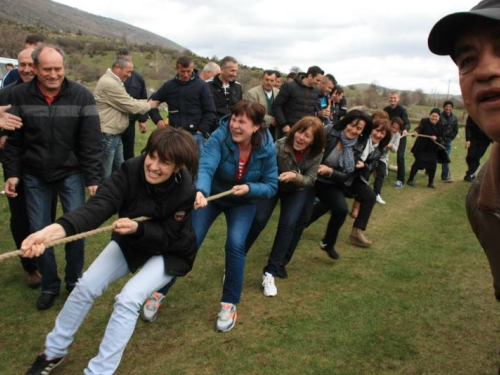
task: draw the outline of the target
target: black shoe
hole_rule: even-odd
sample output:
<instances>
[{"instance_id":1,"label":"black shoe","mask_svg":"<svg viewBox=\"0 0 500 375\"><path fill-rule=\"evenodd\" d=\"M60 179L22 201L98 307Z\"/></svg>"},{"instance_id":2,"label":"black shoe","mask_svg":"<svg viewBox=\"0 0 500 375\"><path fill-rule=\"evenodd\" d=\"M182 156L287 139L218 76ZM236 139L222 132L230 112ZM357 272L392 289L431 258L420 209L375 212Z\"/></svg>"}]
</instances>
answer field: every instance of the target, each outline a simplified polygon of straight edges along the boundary
<instances>
[{"instance_id":1,"label":"black shoe","mask_svg":"<svg viewBox=\"0 0 500 375\"><path fill-rule=\"evenodd\" d=\"M473 181L473 177L468 175L465 175L464 180L464 181L468 182L472 182Z\"/></svg>"},{"instance_id":2,"label":"black shoe","mask_svg":"<svg viewBox=\"0 0 500 375\"><path fill-rule=\"evenodd\" d=\"M279 268L277 273L276 276L282 279L287 279L288 277L287 271L285 267L285 265L281 265Z\"/></svg>"},{"instance_id":3,"label":"black shoe","mask_svg":"<svg viewBox=\"0 0 500 375\"><path fill-rule=\"evenodd\" d=\"M322 241L320 243L320 249L321 249L327 253L329 257L336 260L340 259L340 254L337 253L335 249L327 246L327 244Z\"/></svg>"},{"instance_id":4,"label":"black shoe","mask_svg":"<svg viewBox=\"0 0 500 375\"><path fill-rule=\"evenodd\" d=\"M407 183L407 185L414 187L415 187L415 183L414 180L408 180Z\"/></svg>"},{"instance_id":5,"label":"black shoe","mask_svg":"<svg viewBox=\"0 0 500 375\"><path fill-rule=\"evenodd\" d=\"M46 292L42 292L40 297L38 298L37 303L36 305L38 310L44 310L48 309L53 306L55 300L57 296L57 294L48 293Z\"/></svg>"},{"instance_id":6,"label":"black shoe","mask_svg":"<svg viewBox=\"0 0 500 375\"><path fill-rule=\"evenodd\" d=\"M75 284L71 285L66 284L66 289L69 294L71 294L71 293L75 287Z\"/></svg>"},{"instance_id":7,"label":"black shoe","mask_svg":"<svg viewBox=\"0 0 500 375\"><path fill-rule=\"evenodd\" d=\"M429 187L427 188L430 188L435 189L435 185L433 183L429 183L427 186Z\"/></svg>"},{"instance_id":8,"label":"black shoe","mask_svg":"<svg viewBox=\"0 0 500 375\"><path fill-rule=\"evenodd\" d=\"M42 353L37 357L36 361L32 364L30 368L26 373L26 375L44 375L48 374L56 367L61 363L64 357L62 357L50 360L47 360L46 356Z\"/></svg>"}]
</instances>

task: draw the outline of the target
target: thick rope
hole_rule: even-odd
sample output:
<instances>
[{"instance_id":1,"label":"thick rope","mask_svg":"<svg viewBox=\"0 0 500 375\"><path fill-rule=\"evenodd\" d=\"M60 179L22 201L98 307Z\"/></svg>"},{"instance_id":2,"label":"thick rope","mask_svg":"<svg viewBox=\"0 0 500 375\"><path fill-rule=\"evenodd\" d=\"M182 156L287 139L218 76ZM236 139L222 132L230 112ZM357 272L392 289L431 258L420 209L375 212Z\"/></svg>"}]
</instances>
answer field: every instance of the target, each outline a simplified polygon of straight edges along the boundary
<instances>
[{"instance_id":1,"label":"thick rope","mask_svg":"<svg viewBox=\"0 0 500 375\"><path fill-rule=\"evenodd\" d=\"M401 136L401 138L410 136L415 137L415 136L418 137L428 138L430 139L437 145L445 150L446 150L446 147L434 140L432 140L432 137L432 136L420 134L410 133L409 133L406 135Z\"/></svg>"},{"instance_id":2,"label":"thick rope","mask_svg":"<svg viewBox=\"0 0 500 375\"><path fill-rule=\"evenodd\" d=\"M46 243L45 246L46 248L64 244L82 239L96 235L101 233L113 231L117 227L113 224L111 225L84 232L71 236L66 237ZM7 252L0 255L0 262L6 259L15 257L23 254L23 250L14 250L16 251ZM230 195L234 193L233 189L206 198L208 202ZM150 217L139 217L131 220L138 222L142 222L151 219Z\"/></svg>"}]
</instances>

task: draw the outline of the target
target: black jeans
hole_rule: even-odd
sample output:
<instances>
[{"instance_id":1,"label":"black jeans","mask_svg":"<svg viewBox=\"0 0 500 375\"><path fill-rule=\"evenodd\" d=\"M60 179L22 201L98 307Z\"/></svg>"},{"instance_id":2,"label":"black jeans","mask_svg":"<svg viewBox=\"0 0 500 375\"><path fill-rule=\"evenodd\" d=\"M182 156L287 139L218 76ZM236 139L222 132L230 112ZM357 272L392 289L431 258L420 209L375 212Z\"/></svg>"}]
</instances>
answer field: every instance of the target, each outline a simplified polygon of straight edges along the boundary
<instances>
[{"instance_id":1,"label":"black jeans","mask_svg":"<svg viewBox=\"0 0 500 375\"><path fill-rule=\"evenodd\" d=\"M126 130L122 133L121 137L123 148L124 161L134 157L135 156L134 152L135 138L135 125L136 121L134 120L130 120L129 125Z\"/></svg>"},{"instance_id":2,"label":"black jeans","mask_svg":"<svg viewBox=\"0 0 500 375\"><path fill-rule=\"evenodd\" d=\"M275 277L283 264L285 257L289 249L296 226L298 220L307 197L307 190L302 190L291 192L287 192L278 190L278 193L273 197L269 199L260 199L257 203L257 208L250 231L247 237L245 246L247 254L252 245L268 222L277 203L278 199L280 200L280 213L277 231L274 240L270 256L267 264L262 273L268 272Z\"/></svg>"},{"instance_id":3,"label":"black jeans","mask_svg":"<svg viewBox=\"0 0 500 375\"><path fill-rule=\"evenodd\" d=\"M472 140L469 148L467 151L466 162L468 166L468 169L465 176L473 176L479 167L480 165L480 160L483 156L487 150L490 144L490 141L476 141Z\"/></svg>"},{"instance_id":4,"label":"black jeans","mask_svg":"<svg viewBox=\"0 0 500 375\"><path fill-rule=\"evenodd\" d=\"M341 185L324 183L320 181L316 181L315 187L316 191L316 195L321 201L314 205L310 224L318 219L329 210L331 214L323 241L329 247L334 248L336 243L339 231L345 221L348 211L348 205L345 196L345 188ZM354 222L353 227L365 230L375 203L375 194L368 185L359 179L355 179L349 189L352 193L354 198L361 203L358 215Z\"/></svg>"},{"instance_id":5,"label":"black jeans","mask_svg":"<svg viewBox=\"0 0 500 375\"><path fill-rule=\"evenodd\" d=\"M374 182L373 188L375 195L377 195L381 194L382 186L383 186L383 182L387 174L387 166L385 162L381 161L379 161L377 166L375 170L376 174L376 176Z\"/></svg>"},{"instance_id":6,"label":"black jeans","mask_svg":"<svg viewBox=\"0 0 500 375\"><path fill-rule=\"evenodd\" d=\"M400 139L400 141L397 152L397 179L398 181L402 181L404 184L405 178L405 152L407 140L407 137L405 137Z\"/></svg>"}]
</instances>

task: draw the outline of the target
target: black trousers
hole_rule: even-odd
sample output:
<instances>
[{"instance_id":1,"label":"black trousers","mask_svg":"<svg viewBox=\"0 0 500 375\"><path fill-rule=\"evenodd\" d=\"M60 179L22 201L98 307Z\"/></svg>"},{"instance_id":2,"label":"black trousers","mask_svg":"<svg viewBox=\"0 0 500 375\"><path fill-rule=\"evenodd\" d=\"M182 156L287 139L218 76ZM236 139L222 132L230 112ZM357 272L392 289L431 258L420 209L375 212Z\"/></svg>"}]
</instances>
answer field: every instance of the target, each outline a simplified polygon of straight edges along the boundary
<instances>
[{"instance_id":1,"label":"black trousers","mask_svg":"<svg viewBox=\"0 0 500 375\"><path fill-rule=\"evenodd\" d=\"M135 156L134 152L135 138L135 125L136 121L134 120L130 120L129 125L126 130L122 133L121 138L123 146L124 161L134 157Z\"/></svg>"},{"instance_id":2,"label":"black trousers","mask_svg":"<svg viewBox=\"0 0 500 375\"><path fill-rule=\"evenodd\" d=\"M429 162L422 162L417 159L416 159L411 168L410 176L409 177L408 181L413 181L418 171L418 170L425 169L427 173L428 177L428 184L433 184L437 167L437 161Z\"/></svg>"},{"instance_id":3,"label":"black trousers","mask_svg":"<svg viewBox=\"0 0 500 375\"><path fill-rule=\"evenodd\" d=\"M313 208L310 224L314 222L322 216L328 211L332 212L329 220L323 241L328 247L334 248L336 243L339 231L345 221L348 211L348 205L345 196L346 192L346 188L340 185L324 183L320 181L316 181L315 188L317 197L320 201L315 204ZM360 209L357 217L354 222L353 227L365 230L375 204L375 195L371 187L359 179L355 179L349 189L355 199L361 203Z\"/></svg>"},{"instance_id":4,"label":"black trousers","mask_svg":"<svg viewBox=\"0 0 500 375\"><path fill-rule=\"evenodd\" d=\"M467 151L466 161L468 168L466 172L466 176L473 176L479 167L480 165L480 160L484 155L490 145L490 141L476 141L472 140L469 148Z\"/></svg>"},{"instance_id":5,"label":"black trousers","mask_svg":"<svg viewBox=\"0 0 500 375\"><path fill-rule=\"evenodd\" d=\"M383 183L384 180L387 175L387 166L385 162L381 161L379 161L377 167L375 168L376 176L374 182L373 188L375 195L377 195L381 194Z\"/></svg>"},{"instance_id":6,"label":"black trousers","mask_svg":"<svg viewBox=\"0 0 500 375\"><path fill-rule=\"evenodd\" d=\"M407 141L407 137L405 137L400 139L400 141L397 152L397 179L398 181L402 181L404 184L405 178L405 153Z\"/></svg>"}]
</instances>

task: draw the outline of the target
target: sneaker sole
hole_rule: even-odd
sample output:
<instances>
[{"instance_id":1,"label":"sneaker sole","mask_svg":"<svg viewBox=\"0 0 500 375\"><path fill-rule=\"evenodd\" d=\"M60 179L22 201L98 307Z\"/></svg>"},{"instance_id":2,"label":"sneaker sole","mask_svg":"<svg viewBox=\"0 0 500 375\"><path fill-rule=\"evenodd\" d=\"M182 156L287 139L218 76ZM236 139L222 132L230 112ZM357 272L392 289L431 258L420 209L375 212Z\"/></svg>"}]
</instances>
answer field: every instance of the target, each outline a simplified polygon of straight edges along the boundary
<instances>
[{"instance_id":1,"label":"sneaker sole","mask_svg":"<svg viewBox=\"0 0 500 375\"><path fill-rule=\"evenodd\" d=\"M277 295L277 290L275 294L268 294L264 291L263 290L263 295L267 297L273 297Z\"/></svg>"},{"instance_id":2,"label":"sneaker sole","mask_svg":"<svg viewBox=\"0 0 500 375\"><path fill-rule=\"evenodd\" d=\"M47 368L43 370L41 374L46 375L47 375L51 372L57 367L64 361L64 357L62 357L62 358L58 363L53 365L50 369L47 369Z\"/></svg>"}]
</instances>

